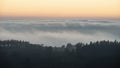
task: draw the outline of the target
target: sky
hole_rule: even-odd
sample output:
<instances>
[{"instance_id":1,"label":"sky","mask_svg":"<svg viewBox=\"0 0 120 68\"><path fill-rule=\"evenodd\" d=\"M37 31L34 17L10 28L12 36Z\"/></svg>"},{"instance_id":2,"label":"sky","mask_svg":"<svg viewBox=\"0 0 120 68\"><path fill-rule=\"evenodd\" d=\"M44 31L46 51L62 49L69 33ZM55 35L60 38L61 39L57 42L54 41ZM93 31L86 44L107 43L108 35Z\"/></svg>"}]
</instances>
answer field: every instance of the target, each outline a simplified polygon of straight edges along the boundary
<instances>
[{"instance_id":1,"label":"sky","mask_svg":"<svg viewBox=\"0 0 120 68\"><path fill-rule=\"evenodd\" d=\"M0 16L4 16L19 17L120 17L120 0L0 0Z\"/></svg>"}]
</instances>

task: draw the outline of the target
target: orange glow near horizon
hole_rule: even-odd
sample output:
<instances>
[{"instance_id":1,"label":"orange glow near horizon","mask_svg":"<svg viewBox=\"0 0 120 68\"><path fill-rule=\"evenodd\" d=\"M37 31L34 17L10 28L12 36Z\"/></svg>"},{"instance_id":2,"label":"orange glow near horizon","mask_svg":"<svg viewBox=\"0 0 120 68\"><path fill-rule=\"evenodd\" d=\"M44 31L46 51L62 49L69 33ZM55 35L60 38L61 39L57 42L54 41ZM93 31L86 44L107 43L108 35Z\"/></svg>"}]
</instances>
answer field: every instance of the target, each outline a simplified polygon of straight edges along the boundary
<instances>
[{"instance_id":1,"label":"orange glow near horizon","mask_svg":"<svg viewBox=\"0 0 120 68\"><path fill-rule=\"evenodd\" d=\"M27 17L25 16L32 17L32 16L39 17L120 17L120 0L0 0L0 16L20 16Z\"/></svg>"}]
</instances>

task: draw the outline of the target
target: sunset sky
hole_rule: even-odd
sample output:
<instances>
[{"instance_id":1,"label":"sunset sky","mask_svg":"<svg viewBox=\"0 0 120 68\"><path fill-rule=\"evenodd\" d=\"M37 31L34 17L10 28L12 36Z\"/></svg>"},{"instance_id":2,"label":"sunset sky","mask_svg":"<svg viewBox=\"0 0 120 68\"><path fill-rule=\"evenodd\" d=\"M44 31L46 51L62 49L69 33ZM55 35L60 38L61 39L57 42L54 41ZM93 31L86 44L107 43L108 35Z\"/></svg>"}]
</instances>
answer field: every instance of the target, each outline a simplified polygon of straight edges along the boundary
<instances>
[{"instance_id":1,"label":"sunset sky","mask_svg":"<svg viewBox=\"0 0 120 68\"><path fill-rule=\"evenodd\" d=\"M14 17L18 16L19 18L19 16L28 17L120 17L120 0L0 0L0 16L10 16Z\"/></svg>"}]
</instances>

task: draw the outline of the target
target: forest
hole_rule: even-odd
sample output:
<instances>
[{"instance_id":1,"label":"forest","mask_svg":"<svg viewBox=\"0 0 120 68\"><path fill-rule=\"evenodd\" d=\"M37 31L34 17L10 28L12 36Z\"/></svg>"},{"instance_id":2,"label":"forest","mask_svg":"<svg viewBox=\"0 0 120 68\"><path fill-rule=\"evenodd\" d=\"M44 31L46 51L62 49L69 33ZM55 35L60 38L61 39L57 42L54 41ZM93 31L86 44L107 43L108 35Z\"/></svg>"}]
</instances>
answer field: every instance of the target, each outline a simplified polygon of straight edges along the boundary
<instances>
[{"instance_id":1,"label":"forest","mask_svg":"<svg viewBox=\"0 0 120 68\"><path fill-rule=\"evenodd\" d=\"M106 40L87 43L84 43L80 42L76 44L72 45L74 44L69 43L60 47L50 46L44 46L44 44L33 44L26 41L16 40L0 40L0 68L120 68L120 42L115 40L116 41L112 41Z\"/></svg>"}]
</instances>

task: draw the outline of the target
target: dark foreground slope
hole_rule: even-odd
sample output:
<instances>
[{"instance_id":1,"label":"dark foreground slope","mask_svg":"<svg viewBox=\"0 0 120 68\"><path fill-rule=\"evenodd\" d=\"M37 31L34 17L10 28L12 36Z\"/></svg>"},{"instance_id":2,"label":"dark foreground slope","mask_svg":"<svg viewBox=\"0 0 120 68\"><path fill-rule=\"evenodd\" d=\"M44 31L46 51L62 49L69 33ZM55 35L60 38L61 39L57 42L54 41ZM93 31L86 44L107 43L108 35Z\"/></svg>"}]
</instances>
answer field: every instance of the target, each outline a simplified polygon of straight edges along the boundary
<instances>
[{"instance_id":1,"label":"dark foreground slope","mask_svg":"<svg viewBox=\"0 0 120 68\"><path fill-rule=\"evenodd\" d=\"M4 41L0 41L0 68L120 68L119 66L120 60L120 42L114 41L113 42L109 41L104 41L90 42L90 44L77 43L76 45L73 45L69 43L65 46L58 47L44 46L42 45L44 44L30 44L29 42L13 40L6 40Z\"/></svg>"}]
</instances>

